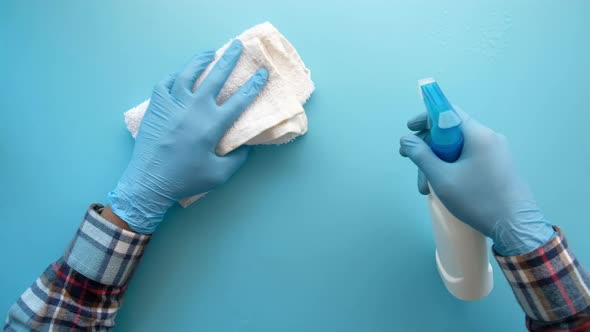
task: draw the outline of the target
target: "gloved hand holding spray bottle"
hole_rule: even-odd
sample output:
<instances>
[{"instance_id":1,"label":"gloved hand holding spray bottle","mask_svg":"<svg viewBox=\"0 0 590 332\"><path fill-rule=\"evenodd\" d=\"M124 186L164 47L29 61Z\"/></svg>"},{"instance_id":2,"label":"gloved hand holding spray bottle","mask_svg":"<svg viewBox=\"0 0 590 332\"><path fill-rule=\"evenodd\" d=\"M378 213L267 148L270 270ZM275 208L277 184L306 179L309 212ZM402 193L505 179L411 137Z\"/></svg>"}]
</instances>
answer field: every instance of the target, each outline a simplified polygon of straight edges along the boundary
<instances>
[{"instance_id":1,"label":"gloved hand holding spray bottle","mask_svg":"<svg viewBox=\"0 0 590 332\"><path fill-rule=\"evenodd\" d=\"M436 258L438 269L447 289L456 297L463 300L477 300L487 295L493 287L492 270L488 258L485 237L492 239L494 253L501 256L516 256L526 254L546 244L556 233L538 205L528 185L518 173L511 156L508 140L505 136L485 126L452 106L433 79L420 80L420 90L428 112L419 115L408 121L408 129L417 132L400 138L400 154L410 159L419 168L418 187L421 194L428 195L436 243ZM430 135L430 140L421 138Z\"/></svg>"},{"instance_id":2,"label":"gloved hand holding spray bottle","mask_svg":"<svg viewBox=\"0 0 590 332\"><path fill-rule=\"evenodd\" d=\"M439 273L448 291L459 299L467 301L477 300L488 295L493 287L493 272L489 261L485 236L451 214L437 196L429 183L430 194L428 200L434 231L436 246L436 262ZM428 78L419 81L420 91L428 113L428 121L430 129L430 146L433 152L442 160L449 163L455 162L460 156L464 141L460 126L462 121L460 117L446 98L434 79Z\"/></svg>"}]
</instances>

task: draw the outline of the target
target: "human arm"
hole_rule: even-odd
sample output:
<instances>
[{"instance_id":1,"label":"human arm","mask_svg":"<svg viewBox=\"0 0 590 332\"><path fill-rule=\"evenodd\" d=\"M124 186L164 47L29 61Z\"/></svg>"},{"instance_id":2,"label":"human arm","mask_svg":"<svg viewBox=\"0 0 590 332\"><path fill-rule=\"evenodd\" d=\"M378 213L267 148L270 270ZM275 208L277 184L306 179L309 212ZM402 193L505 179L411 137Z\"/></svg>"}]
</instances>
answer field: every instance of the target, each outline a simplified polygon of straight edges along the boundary
<instances>
[{"instance_id":1,"label":"human arm","mask_svg":"<svg viewBox=\"0 0 590 332\"><path fill-rule=\"evenodd\" d=\"M494 253L516 296L527 316L527 325L534 331L572 331L581 326L589 326L590 286L590 276L581 266L566 243L561 231L556 231L546 219L526 183L515 170L506 138L460 112L462 119L461 127L464 137L464 147L460 157L455 163L447 163L439 159L428 146L427 115L423 114L409 121L408 128L418 134L403 136L400 141L400 154L411 159L419 167L418 188L422 194L429 194L428 182L447 209L458 218L494 241Z\"/></svg>"},{"instance_id":2,"label":"human arm","mask_svg":"<svg viewBox=\"0 0 590 332\"><path fill-rule=\"evenodd\" d=\"M27 289L10 309L4 331L56 330L108 330L112 328L126 288L152 233L162 221L167 210L178 199L212 189L226 181L247 159L248 149L239 149L223 157L215 155L215 147L227 129L254 99L265 84L267 73L262 68L235 94L219 106L216 100L219 91L239 59L242 49L241 42L235 42L218 62L198 89L193 91L194 82L213 60L214 52L200 53L182 70L156 85L139 133L130 163L116 187L108 196L109 207L94 204L90 207L63 257L49 266L31 287Z\"/></svg>"},{"instance_id":3,"label":"human arm","mask_svg":"<svg viewBox=\"0 0 590 332\"><path fill-rule=\"evenodd\" d=\"M111 206L106 206L102 211L101 213L100 213L103 218L117 227L124 230L131 231L132 231L128 224L126 222L113 212Z\"/></svg>"},{"instance_id":4,"label":"human arm","mask_svg":"<svg viewBox=\"0 0 590 332\"><path fill-rule=\"evenodd\" d=\"M31 331L48 330L63 331L92 329L97 330L108 330L114 326L114 320L129 280L141 258L150 236L127 231L117 227L99 215L104 210L101 205L93 204L88 209L72 241L61 258L48 266L41 276L30 286L10 308L4 331Z\"/></svg>"}]
</instances>

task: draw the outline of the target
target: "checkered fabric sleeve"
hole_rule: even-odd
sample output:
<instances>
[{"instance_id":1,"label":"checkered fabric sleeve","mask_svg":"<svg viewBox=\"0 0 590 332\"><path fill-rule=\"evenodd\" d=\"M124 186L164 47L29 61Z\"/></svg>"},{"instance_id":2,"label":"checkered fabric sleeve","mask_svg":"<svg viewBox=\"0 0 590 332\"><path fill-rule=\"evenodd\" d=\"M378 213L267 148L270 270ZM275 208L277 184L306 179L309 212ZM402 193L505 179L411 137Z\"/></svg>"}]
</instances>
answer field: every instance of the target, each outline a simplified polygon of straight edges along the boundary
<instances>
[{"instance_id":1,"label":"checkered fabric sleeve","mask_svg":"<svg viewBox=\"0 0 590 332\"><path fill-rule=\"evenodd\" d=\"M526 323L529 331L548 331L557 332L590 331L590 276L580 264L569 247L560 229L554 226L557 235L546 244L532 252L519 256L503 257L494 252L495 256L517 299L527 316Z\"/></svg>"},{"instance_id":2,"label":"checkered fabric sleeve","mask_svg":"<svg viewBox=\"0 0 590 332\"><path fill-rule=\"evenodd\" d=\"M27 289L10 309L4 331L72 331L76 330L91 331L108 331L115 325L114 319L120 306L127 283L138 263L149 240L150 236L135 233L121 229L101 217L102 205L94 204L88 210L76 234L62 258L50 265L31 287Z\"/></svg>"}]
</instances>

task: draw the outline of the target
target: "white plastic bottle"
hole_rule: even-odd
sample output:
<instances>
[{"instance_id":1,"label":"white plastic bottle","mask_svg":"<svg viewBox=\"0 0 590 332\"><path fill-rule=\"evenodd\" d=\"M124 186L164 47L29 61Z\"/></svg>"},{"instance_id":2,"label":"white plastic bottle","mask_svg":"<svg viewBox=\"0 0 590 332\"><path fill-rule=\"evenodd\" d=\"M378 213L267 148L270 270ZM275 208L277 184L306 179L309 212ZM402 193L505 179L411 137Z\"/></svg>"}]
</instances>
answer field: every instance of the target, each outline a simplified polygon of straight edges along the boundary
<instances>
[{"instance_id":1,"label":"white plastic bottle","mask_svg":"<svg viewBox=\"0 0 590 332\"><path fill-rule=\"evenodd\" d=\"M489 261L486 237L452 215L441 202L429 183L430 191L428 202L433 226L436 245L436 261L439 273L448 291L460 300L471 301L481 299L489 294L493 287L493 271ZM442 92L434 79L430 78L419 81L420 90L429 115L431 146L433 152L442 159L448 162L454 162L459 158L463 144L463 136L460 128L461 120Z\"/></svg>"},{"instance_id":2,"label":"white plastic bottle","mask_svg":"<svg viewBox=\"0 0 590 332\"><path fill-rule=\"evenodd\" d=\"M488 295L493 287L493 270L489 262L487 245L485 237L468 225L454 217L444 206L430 187L431 194L427 197L433 226L436 248L436 262L439 273L448 291L459 299L466 301L478 300Z\"/></svg>"}]
</instances>

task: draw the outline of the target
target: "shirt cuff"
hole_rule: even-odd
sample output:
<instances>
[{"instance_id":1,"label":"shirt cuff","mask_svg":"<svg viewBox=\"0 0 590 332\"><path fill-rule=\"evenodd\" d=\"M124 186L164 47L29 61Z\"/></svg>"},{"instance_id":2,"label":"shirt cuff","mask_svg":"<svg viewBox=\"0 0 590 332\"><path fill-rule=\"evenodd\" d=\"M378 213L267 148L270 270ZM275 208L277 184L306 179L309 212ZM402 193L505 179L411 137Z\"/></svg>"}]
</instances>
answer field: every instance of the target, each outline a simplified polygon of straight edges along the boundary
<instances>
[{"instance_id":1,"label":"shirt cuff","mask_svg":"<svg viewBox=\"0 0 590 332\"><path fill-rule=\"evenodd\" d=\"M554 226L557 233L552 239L543 246L529 253L517 256L502 256L494 251L495 257L514 292L519 303L529 318L542 321L555 321L564 319L586 309L590 306L590 276L579 263L573 253L569 248L567 242L560 229Z\"/></svg>"},{"instance_id":2,"label":"shirt cuff","mask_svg":"<svg viewBox=\"0 0 590 332\"><path fill-rule=\"evenodd\" d=\"M99 215L103 208L101 204L93 204L89 208L74 238L65 253L64 260L72 268L86 277L105 285L121 286L125 285L135 269L151 236L120 229Z\"/></svg>"}]
</instances>

